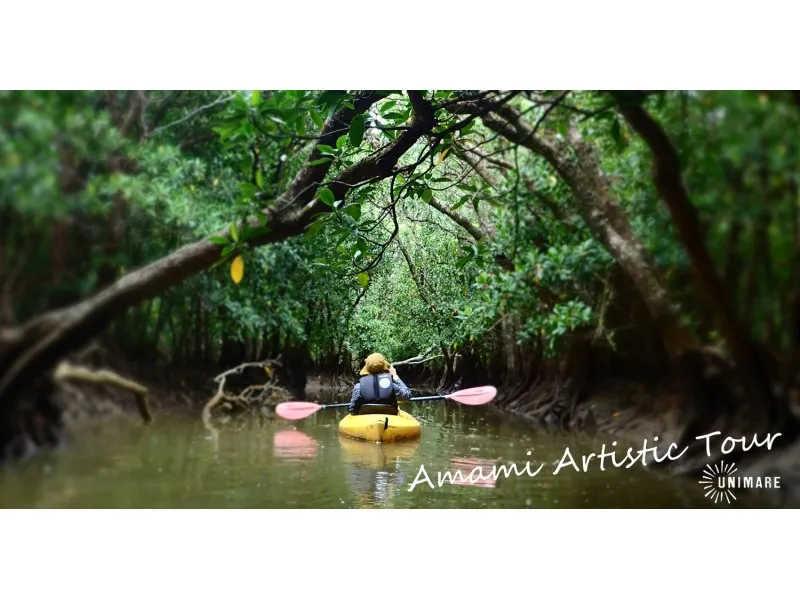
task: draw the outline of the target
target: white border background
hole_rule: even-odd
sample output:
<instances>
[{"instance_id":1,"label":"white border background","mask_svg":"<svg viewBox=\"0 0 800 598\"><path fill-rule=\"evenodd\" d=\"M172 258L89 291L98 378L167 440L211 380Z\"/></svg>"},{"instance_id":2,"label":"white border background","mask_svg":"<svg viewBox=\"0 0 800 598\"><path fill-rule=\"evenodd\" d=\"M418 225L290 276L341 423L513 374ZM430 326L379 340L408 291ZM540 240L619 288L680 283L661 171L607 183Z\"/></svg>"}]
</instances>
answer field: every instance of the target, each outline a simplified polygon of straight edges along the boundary
<instances>
[{"instance_id":1,"label":"white border background","mask_svg":"<svg viewBox=\"0 0 800 598\"><path fill-rule=\"evenodd\" d=\"M5 3L0 11L0 87L7 89L382 89L399 88L432 89L782 89L796 85L796 21L789 2L636 1L522 2L305 2L213 3L206 12L199 3L144 0L120 3L81 0L70 2ZM80 595L86 597L294 595L479 596L507 594L654 596L696 595L769 596L789 583L796 569L793 549L798 511L710 510L690 511L457 510L335 511L312 510L128 511L122 510L0 511L0 584L3 596Z\"/></svg>"}]
</instances>

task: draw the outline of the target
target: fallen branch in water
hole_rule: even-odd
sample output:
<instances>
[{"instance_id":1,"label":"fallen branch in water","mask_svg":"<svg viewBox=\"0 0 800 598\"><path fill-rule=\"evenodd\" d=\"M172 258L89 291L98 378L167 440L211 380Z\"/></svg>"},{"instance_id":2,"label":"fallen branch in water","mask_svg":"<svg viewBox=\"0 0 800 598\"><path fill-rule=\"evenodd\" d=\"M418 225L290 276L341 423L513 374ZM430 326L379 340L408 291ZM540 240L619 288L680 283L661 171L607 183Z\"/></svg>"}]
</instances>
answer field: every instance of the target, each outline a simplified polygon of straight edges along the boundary
<instances>
[{"instance_id":1,"label":"fallen branch in water","mask_svg":"<svg viewBox=\"0 0 800 598\"><path fill-rule=\"evenodd\" d=\"M253 362L243 363L218 375L213 380L218 383L217 393L203 406L202 419L204 423L209 424L212 409L219 406L228 410L241 412L263 407L268 405L273 406L283 400L291 400L291 394L285 389L279 386L275 381L274 368L281 365L280 358ZM225 391L225 385L229 376L242 374L244 370L253 367L262 368L269 379L263 384L254 384L247 386L240 394L235 394Z\"/></svg>"},{"instance_id":2,"label":"fallen branch in water","mask_svg":"<svg viewBox=\"0 0 800 598\"><path fill-rule=\"evenodd\" d=\"M108 384L133 392L138 410L144 422L152 422L153 418L147 400L148 388L107 369L94 370L84 367L71 365L65 362L60 362L54 373L55 379L59 381L80 382L95 384Z\"/></svg>"}]
</instances>

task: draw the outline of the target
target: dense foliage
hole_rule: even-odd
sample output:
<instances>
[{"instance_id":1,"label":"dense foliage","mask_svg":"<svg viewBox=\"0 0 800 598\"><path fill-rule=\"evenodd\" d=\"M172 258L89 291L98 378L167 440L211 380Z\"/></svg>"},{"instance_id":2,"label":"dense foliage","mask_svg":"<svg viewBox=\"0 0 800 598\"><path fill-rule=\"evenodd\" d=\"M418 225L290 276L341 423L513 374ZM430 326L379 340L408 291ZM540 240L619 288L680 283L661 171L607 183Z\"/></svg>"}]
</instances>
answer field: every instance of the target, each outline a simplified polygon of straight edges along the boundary
<instances>
[{"instance_id":1,"label":"dense foliage","mask_svg":"<svg viewBox=\"0 0 800 598\"><path fill-rule=\"evenodd\" d=\"M131 308L113 324L113 341L131 354L192 363L237 362L253 357L303 354L326 371L349 371L365 354L378 349L394 359L430 352L464 353L487 365L511 344L557 356L577 334L618 351L620 330L655 337L645 320L659 328L661 290L647 289L650 273L678 312L667 327L686 329L702 343L725 343L717 302L697 284L702 254L686 250L697 244L707 249L732 310L750 336L783 358L797 351L795 304L800 283L797 174L800 146L795 132L800 113L789 94L760 92L669 92L632 96L595 92L420 92L420 97L433 111L433 126L399 156L391 174L366 176L344 190L321 184L314 197L326 207L301 234L266 246L248 244L273 230L263 210L276 209L303 169L328 168L327 182L356 169L411 129L417 108L410 92L386 91L364 111L356 110L360 92L261 91L167 92L2 92L0 98L0 275L4 300L0 323L20 323L46 310L72 304L187 243L207 236L223 250L215 267ZM652 176L656 147L624 102L647 115L679 155L681 184L698 220L701 238L688 237L668 193ZM317 139L326 122L348 107L357 113L325 145ZM626 261L640 246L646 259Z\"/></svg>"}]
</instances>

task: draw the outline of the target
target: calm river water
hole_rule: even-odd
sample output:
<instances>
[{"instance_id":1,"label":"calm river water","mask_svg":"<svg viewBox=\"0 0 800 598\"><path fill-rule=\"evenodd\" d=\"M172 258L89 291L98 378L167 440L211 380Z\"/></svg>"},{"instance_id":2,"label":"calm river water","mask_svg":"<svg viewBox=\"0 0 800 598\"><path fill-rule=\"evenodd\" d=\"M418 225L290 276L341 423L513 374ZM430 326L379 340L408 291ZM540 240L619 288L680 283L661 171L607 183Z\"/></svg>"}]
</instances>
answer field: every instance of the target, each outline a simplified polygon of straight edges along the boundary
<instances>
[{"instance_id":1,"label":"calm river water","mask_svg":"<svg viewBox=\"0 0 800 598\"><path fill-rule=\"evenodd\" d=\"M151 427L132 420L97 422L82 428L63 450L0 471L0 508L686 508L730 508L709 500L698 480L675 480L637 466L629 469L606 466L603 472L594 460L586 473L567 467L553 474L567 447L580 464L581 455L600 451L602 443L609 445L615 439L541 431L525 420L485 407L466 407L443 401L414 404L405 408L423 423L422 435L419 441L390 445L370 444L340 437L336 425L345 414L344 409L322 411L303 421L291 422L249 416L207 428L200 419L199 411L159 413ZM489 474L493 465L514 464L521 473L472 483L438 485L438 475L462 470L464 478L479 465ZM423 465L435 488L422 483L409 490ZM745 496L733 501L732 507L748 506L752 500ZM537 470L543 462L544 466L535 477L526 474Z\"/></svg>"}]
</instances>

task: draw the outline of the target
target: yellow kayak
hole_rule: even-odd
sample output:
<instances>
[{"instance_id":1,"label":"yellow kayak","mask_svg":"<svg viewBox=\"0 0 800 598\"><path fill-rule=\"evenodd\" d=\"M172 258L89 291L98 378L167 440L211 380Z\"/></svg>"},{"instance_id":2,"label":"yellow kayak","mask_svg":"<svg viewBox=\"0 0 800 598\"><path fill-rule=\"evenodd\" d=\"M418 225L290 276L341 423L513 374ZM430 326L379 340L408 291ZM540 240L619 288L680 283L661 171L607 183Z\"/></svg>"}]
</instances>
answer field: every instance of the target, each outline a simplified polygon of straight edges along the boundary
<instances>
[{"instance_id":1,"label":"yellow kayak","mask_svg":"<svg viewBox=\"0 0 800 598\"><path fill-rule=\"evenodd\" d=\"M409 440L418 438L421 433L421 427L419 422L407 412L398 409L398 415L373 414L359 415L348 415L342 419L339 425L339 431L342 435L367 441L388 443Z\"/></svg>"}]
</instances>

